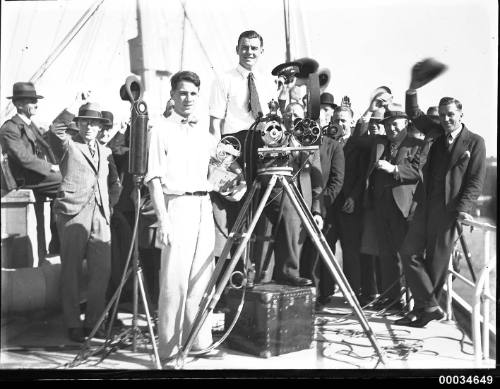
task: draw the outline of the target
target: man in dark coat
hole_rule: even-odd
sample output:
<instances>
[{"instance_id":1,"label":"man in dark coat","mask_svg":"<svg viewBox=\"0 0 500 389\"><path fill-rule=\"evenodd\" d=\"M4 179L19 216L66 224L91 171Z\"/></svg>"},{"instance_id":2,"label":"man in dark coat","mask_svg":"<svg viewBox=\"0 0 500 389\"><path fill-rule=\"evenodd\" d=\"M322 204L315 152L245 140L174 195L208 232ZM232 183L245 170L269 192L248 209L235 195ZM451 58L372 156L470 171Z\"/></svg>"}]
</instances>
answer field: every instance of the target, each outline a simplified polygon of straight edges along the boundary
<instances>
[{"instance_id":1,"label":"man in dark coat","mask_svg":"<svg viewBox=\"0 0 500 389\"><path fill-rule=\"evenodd\" d=\"M442 319L444 315L439 307L438 300L446 278L451 253L456 237L456 220L472 219L470 212L474 201L480 195L484 181L486 169L485 156L485 146L483 138L467 129L462 122L462 104L456 99L444 96L439 103L439 125L418 108L416 91L411 85L406 94L406 109L415 126L426 135L426 139L432 141L424 172L424 182L415 215L407 237L401 250L401 255L406 279L415 301L414 310L394 324L424 327L429 321Z\"/></svg>"},{"instance_id":2,"label":"man in dark coat","mask_svg":"<svg viewBox=\"0 0 500 389\"><path fill-rule=\"evenodd\" d=\"M365 199L367 204L372 202L375 212L376 228L379 246L379 254L381 265L381 286L385 297L379 304L379 308L392 306L398 309L402 309L401 296L401 267L398 257L398 252L406 235L407 229L407 220L410 215L416 186L421 179L420 163L421 153L424 142L407 134L408 118L401 106L394 104L386 109L383 121L386 132L386 137L380 136L358 138L359 142L371 144L371 151L367 173Z\"/></svg>"},{"instance_id":3,"label":"man in dark coat","mask_svg":"<svg viewBox=\"0 0 500 389\"><path fill-rule=\"evenodd\" d=\"M323 231L327 235L333 227L334 219L333 204L340 192L344 181L344 173L345 165L343 147L338 141L329 136L324 136L320 149L320 159L323 178L322 205L322 214L325 219ZM327 301L328 297L334 293L335 285L335 280L320 257L311 240L307 238L304 248L302 258L303 265L301 267L304 277L312 279L317 290L317 297L318 307Z\"/></svg>"},{"instance_id":4,"label":"man in dark coat","mask_svg":"<svg viewBox=\"0 0 500 389\"><path fill-rule=\"evenodd\" d=\"M39 203L46 197L54 198L62 179L56 159L49 145L44 139L40 130L32 120L32 116L36 114L38 106L38 100L44 97L38 95L33 84L29 82L16 82L13 87L13 95L9 97L18 111L13 117L5 122L0 129L0 142L2 149L8 156L9 166L18 187L32 190ZM43 261L46 255L43 210L36 211L37 219L37 227L39 260ZM55 223L51 223L53 246L58 246L57 233L55 227ZM53 251L57 252L60 248L54 247Z\"/></svg>"}]
</instances>

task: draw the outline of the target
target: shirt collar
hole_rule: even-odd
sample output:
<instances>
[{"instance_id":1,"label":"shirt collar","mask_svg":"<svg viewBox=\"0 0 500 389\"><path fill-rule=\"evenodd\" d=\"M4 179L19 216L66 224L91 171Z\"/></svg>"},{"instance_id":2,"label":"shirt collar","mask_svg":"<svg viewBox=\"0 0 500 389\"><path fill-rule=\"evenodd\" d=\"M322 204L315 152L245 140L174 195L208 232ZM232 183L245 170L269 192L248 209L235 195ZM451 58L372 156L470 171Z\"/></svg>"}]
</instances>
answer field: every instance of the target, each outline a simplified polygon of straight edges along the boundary
<instances>
[{"instance_id":1,"label":"shirt collar","mask_svg":"<svg viewBox=\"0 0 500 389\"><path fill-rule=\"evenodd\" d=\"M246 69L242 66L239 63L236 68L236 69L241 76L245 79L247 79L249 74L250 73L252 73L256 78L256 74L255 71L250 71Z\"/></svg>"},{"instance_id":2,"label":"shirt collar","mask_svg":"<svg viewBox=\"0 0 500 389\"><path fill-rule=\"evenodd\" d=\"M25 123L29 126L30 126L32 122L31 119L27 118L25 115L18 113L17 112L17 116Z\"/></svg>"},{"instance_id":3,"label":"shirt collar","mask_svg":"<svg viewBox=\"0 0 500 389\"><path fill-rule=\"evenodd\" d=\"M196 117L197 116L193 114L186 118L178 114L177 112L173 111L172 111L171 115L169 115L168 119L171 120L173 120L175 123L182 124L182 122L186 119L193 119L197 121Z\"/></svg>"},{"instance_id":4,"label":"shirt collar","mask_svg":"<svg viewBox=\"0 0 500 389\"><path fill-rule=\"evenodd\" d=\"M455 140L461 131L462 130L462 126L458 129L453 131L447 135L448 138L451 134L452 143Z\"/></svg>"}]
</instances>

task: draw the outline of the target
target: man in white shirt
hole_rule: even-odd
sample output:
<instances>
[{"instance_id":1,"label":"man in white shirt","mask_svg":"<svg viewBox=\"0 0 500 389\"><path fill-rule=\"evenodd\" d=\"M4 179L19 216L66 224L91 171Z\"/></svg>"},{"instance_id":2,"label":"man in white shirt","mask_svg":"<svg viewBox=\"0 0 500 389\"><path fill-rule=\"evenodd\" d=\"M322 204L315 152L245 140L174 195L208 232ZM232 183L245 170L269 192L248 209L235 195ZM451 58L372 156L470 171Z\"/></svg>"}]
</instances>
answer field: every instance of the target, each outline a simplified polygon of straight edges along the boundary
<instances>
[{"instance_id":1,"label":"man in white shirt","mask_svg":"<svg viewBox=\"0 0 500 389\"><path fill-rule=\"evenodd\" d=\"M261 138L248 133L249 128L255 123L257 118L266 115L269 111L268 103L273 99L277 100L278 93L271 75L262 74L255 69L260 57L264 52L263 39L256 31L245 31L240 34L236 48L236 53L240 59L237 67L224 74L220 79L216 79L212 87L209 105L210 121L210 131L217 139L229 135L235 136L239 140L244 151L241 155L250 156L244 162L242 158L238 158L238 163L244 168L247 182L251 187L254 171L250 165L255 166L256 150ZM214 215L217 225L215 254L219 255L241 208L241 202L231 202L217 193L212 196L214 208ZM254 147L250 147L253 142Z\"/></svg>"},{"instance_id":2,"label":"man in white shirt","mask_svg":"<svg viewBox=\"0 0 500 389\"><path fill-rule=\"evenodd\" d=\"M208 130L208 126L203 126L193 114L198 98L200 83L199 77L194 72L182 71L175 74L171 79L171 96L174 103L174 110L168 118L162 117L160 122L151 129L149 149L148 170L144 181L148 184L156 214L158 218L157 242L162 247L160 277L159 316L159 355L164 362L173 359L185 341L198 311L200 301L211 277L214 266L214 227L211 202L207 192L211 189L207 178L210 156L213 152L216 141ZM193 345L193 350L199 350L208 347L212 341L210 320L206 320Z\"/></svg>"}]
</instances>

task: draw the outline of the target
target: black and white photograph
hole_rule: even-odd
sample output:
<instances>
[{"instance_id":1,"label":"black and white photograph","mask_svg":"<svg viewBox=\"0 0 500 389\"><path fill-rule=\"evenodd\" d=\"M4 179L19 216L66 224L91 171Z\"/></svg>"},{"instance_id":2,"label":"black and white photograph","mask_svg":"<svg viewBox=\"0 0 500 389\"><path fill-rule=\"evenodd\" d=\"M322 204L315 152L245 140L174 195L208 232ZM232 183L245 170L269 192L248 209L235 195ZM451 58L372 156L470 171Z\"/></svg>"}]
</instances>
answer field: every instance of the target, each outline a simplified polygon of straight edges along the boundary
<instances>
[{"instance_id":1,"label":"black and white photograph","mask_svg":"<svg viewBox=\"0 0 500 389\"><path fill-rule=\"evenodd\" d=\"M0 370L1 380L74 379L264 378L271 379L425 379L438 384L493 384L498 376L496 353L497 267L498 1L489 0L0 0L1 301Z\"/></svg>"}]
</instances>

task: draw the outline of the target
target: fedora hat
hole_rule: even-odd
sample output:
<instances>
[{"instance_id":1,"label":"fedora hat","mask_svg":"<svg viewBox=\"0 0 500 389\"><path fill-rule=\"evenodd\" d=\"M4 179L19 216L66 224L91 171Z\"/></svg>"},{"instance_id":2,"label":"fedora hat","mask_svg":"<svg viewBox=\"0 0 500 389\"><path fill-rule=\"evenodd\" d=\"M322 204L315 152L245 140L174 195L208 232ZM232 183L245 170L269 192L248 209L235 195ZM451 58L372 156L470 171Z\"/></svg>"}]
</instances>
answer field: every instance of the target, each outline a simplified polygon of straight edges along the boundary
<instances>
[{"instance_id":1,"label":"fedora hat","mask_svg":"<svg viewBox=\"0 0 500 389\"><path fill-rule=\"evenodd\" d=\"M412 67L411 76L411 85L415 90L425 85L436 78L449 68L444 64L440 62L433 58L427 58L417 63Z\"/></svg>"},{"instance_id":2,"label":"fedora hat","mask_svg":"<svg viewBox=\"0 0 500 389\"><path fill-rule=\"evenodd\" d=\"M107 120L105 124L107 126L112 127L114 122L114 117L112 112L108 111L101 111L102 117Z\"/></svg>"},{"instance_id":3,"label":"fedora hat","mask_svg":"<svg viewBox=\"0 0 500 389\"><path fill-rule=\"evenodd\" d=\"M37 94L33 83L29 82L16 82L13 86L13 95L6 98L8 99L17 100L15 99L27 98L40 99L45 98L42 96Z\"/></svg>"},{"instance_id":4,"label":"fedora hat","mask_svg":"<svg viewBox=\"0 0 500 389\"><path fill-rule=\"evenodd\" d=\"M334 108L337 106L334 102L334 96L331 94L327 92L325 92L320 95L320 104L324 104L329 105L333 108Z\"/></svg>"},{"instance_id":5,"label":"fedora hat","mask_svg":"<svg viewBox=\"0 0 500 389\"><path fill-rule=\"evenodd\" d=\"M405 118L407 119L408 117L402 106L402 105L395 103L391 105L385 110L383 120L382 118L381 122L385 122L390 119L401 118Z\"/></svg>"},{"instance_id":6,"label":"fedora hat","mask_svg":"<svg viewBox=\"0 0 500 389\"><path fill-rule=\"evenodd\" d=\"M99 120L100 121L104 124L108 123L108 119L104 118L103 117L100 108L97 104L93 103L84 103L79 109L78 116L76 116L73 120L76 122L80 120L89 119Z\"/></svg>"}]
</instances>

